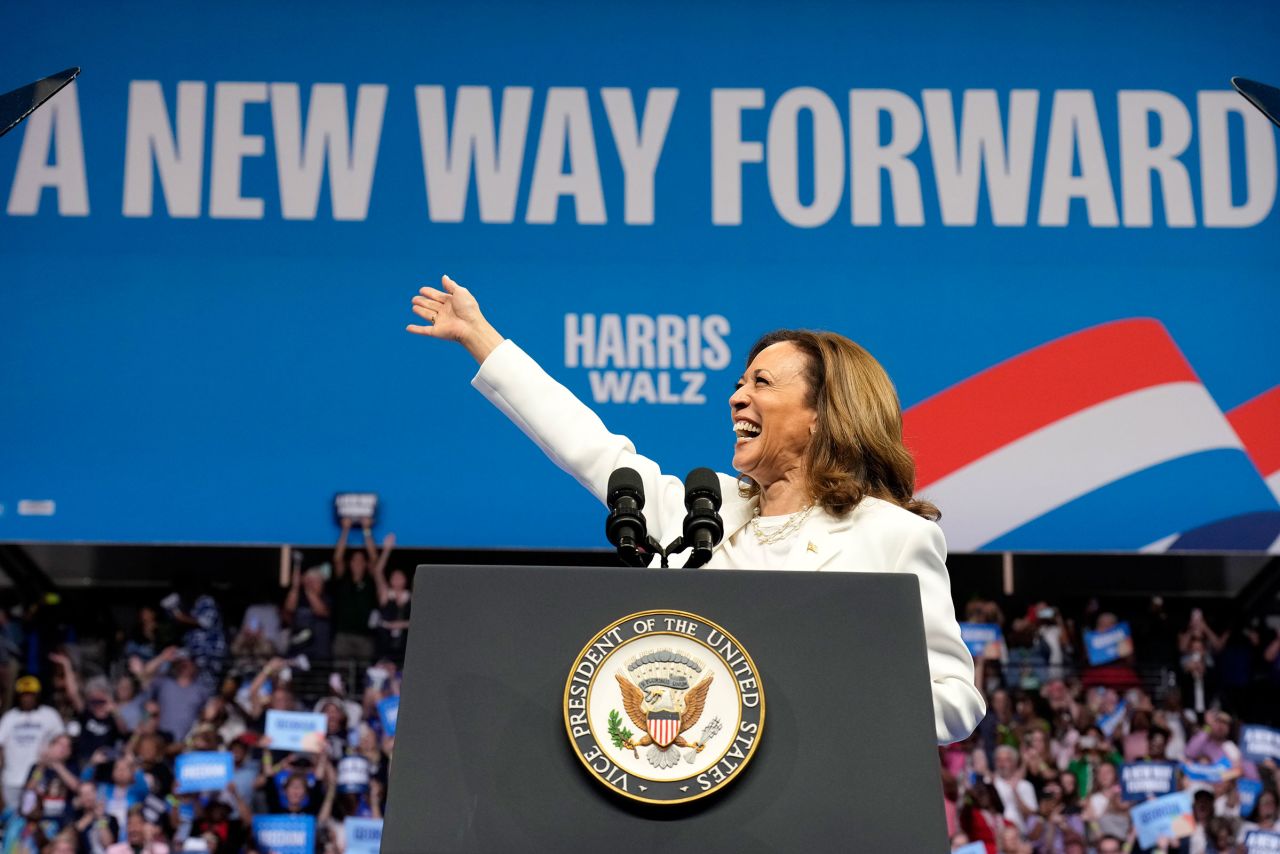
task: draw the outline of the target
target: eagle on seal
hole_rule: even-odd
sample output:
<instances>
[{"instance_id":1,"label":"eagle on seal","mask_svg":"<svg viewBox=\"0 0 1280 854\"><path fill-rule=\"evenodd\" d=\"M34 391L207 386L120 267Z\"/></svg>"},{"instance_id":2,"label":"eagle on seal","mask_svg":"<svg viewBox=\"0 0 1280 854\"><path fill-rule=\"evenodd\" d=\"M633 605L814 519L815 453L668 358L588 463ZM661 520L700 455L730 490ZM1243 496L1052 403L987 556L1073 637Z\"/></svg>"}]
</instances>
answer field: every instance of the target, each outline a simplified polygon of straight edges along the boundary
<instances>
[{"instance_id":1,"label":"eagle on seal","mask_svg":"<svg viewBox=\"0 0 1280 854\"><path fill-rule=\"evenodd\" d=\"M652 766L659 768L672 768L679 762L681 747L690 747L701 753L704 745L685 741L681 734L696 725L703 712L713 675L709 673L690 688L689 676L704 671L701 663L680 654L663 650L642 656L628 664L628 675L618 672L614 674L621 690L623 706L629 718L645 734L636 740L624 739L622 747L633 751L647 746L646 757Z\"/></svg>"}]
</instances>

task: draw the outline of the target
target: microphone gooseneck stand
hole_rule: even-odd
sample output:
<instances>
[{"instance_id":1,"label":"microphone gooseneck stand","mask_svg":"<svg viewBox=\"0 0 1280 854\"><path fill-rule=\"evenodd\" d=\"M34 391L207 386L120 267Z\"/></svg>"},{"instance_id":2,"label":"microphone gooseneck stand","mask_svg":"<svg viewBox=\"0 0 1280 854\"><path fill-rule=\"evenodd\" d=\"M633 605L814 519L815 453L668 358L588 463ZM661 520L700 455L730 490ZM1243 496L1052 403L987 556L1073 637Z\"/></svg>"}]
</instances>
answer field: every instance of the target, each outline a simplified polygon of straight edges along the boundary
<instances>
[{"instance_id":1,"label":"microphone gooseneck stand","mask_svg":"<svg viewBox=\"0 0 1280 854\"><path fill-rule=\"evenodd\" d=\"M620 562L626 567L646 567L655 555L659 557L661 568L669 568L669 557L690 548L693 552L683 568L699 568L709 561L715 547L724 536L723 523L718 513L722 500L718 476L709 468L699 468L691 471L684 481L686 514L681 535L664 548L647 531L647 523L642 512L645 503L643 481L635 470L625 467L615 470L610 476L606 497L609 512L605 525L607 539L615 546Z\"/></svg>"}]
</instances>

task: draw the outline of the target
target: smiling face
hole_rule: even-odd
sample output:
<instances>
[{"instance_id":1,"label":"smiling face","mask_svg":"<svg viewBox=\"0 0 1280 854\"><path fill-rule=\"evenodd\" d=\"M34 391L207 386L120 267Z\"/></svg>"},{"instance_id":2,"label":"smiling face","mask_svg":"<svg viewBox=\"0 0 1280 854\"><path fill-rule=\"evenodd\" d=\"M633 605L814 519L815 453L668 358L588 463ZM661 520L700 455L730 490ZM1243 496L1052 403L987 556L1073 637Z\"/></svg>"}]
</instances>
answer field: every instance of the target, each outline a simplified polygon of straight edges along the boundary
<instances>
[{"instance_id":1,"label":"smiling face","mask_svg":"<svg viewBox=\"0 0 1280 854\"><path fill-rule=\"evenodd\" d=\"M758 354L745 371L735 392L729 400L736 439L733 460L734 468L764 487L799 469L819 417L810 402L811 391L808 379L808 358L794 343L783 341L766 347Z\"/></svg>"},{"instance_id":2,"label":"smiling face","mask_svg":"<svg viewBox=\"0 0 1280 854\"><path fill-rule=\"evenodd\" d=\"M289 779L285 788L285 795L286 805L291 809L297 810L302 808L307 795L308 787L305 777L299 776L294 776Z\"/></svg>"}]
</instances>

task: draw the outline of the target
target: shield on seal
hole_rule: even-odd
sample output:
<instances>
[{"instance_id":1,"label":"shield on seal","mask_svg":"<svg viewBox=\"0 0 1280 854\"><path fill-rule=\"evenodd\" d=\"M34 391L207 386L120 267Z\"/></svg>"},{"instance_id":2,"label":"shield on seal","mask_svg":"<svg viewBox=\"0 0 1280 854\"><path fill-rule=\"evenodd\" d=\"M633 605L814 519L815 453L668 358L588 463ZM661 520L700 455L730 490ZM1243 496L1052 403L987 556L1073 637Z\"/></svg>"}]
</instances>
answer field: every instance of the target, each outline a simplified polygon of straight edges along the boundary
<instances>
[{"instance_id":1,"label":"shield on seal","mask_svg":"<svg viewBox=\"0 0 1280 854\"><path fill-rule=\"evenodd\" d=\"M659 747L666 748L672 743L679 734L680 724L680 717L675 711L653 711L647 717L648 732L650 736Z\"/></svg>"}]
</instances>

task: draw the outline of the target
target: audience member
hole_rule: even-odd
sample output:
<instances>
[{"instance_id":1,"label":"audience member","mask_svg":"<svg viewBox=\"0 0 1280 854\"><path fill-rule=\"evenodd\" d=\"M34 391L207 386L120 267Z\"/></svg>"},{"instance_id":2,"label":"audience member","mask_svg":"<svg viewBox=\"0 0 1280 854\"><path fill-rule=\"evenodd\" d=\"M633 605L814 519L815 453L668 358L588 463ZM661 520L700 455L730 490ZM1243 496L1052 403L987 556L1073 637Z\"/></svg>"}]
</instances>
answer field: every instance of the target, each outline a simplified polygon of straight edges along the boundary
<instances>
[{"instance_id":1,"label":"audience member","mask_svg":"<svg viewBox=\"0 0 1280 854\"><path fill-rule=\"evenodd\" d=\"M292 632L289 653L294 656L302 655L312 660L328 660L332 653L331 600L325 590L325 578L329 569L328 565L311 568L304 573L298 566L293 567L292 582L283 604L283 615Z\"/></svg>"},{"instance_id":2,"label":"audience member","mask_svg":"<svg viewBox=\"0 0 1280 854\"><path fill-rule=\"evenodd\" d=\"M341 533L333 555L335 604L333 656L338 659L371 660L374 656L374 644L369 632L371 616L380 606L379 596L380 582L376 582L382 575L394 544L394 534L385 536L381 555L375 550L370 518L361 519L364 546L347 556L347 543L352 525L351 518L343 518Z\"/></svg>"},{"instance_id":3,"label":"audience member","mask_svg":"<svg viewBox=\"0 0 1280 854\"><path fill-rule=\"evenodd\" d=\"M160 655L148 662L144 671L144 679L148 684L148 695L158 706L158 730L172 741L179 741L184 738L197 718L203 705L211 693L210 689L200 681L198 668L184 648L168 647ZM169 673L160 676L160 670L168 665Z\"/></svg>"},{"instance_id":4,"label":"audience member","mask_svg":"<svg viewBox=\"0 0 1280 854\"><path fill-rule=\"evenodd\" d=\"M411 592L408 587L408 576L401 568L392 569L384 584L380 571L375 572L375 578L379 583L380 610L377 623L376 654L379 659L390 659L398 665L403 664L410 618Z\"/></svg>"},{"instance_id":5,"label":"audience member","mask_svg":"<svg viewBox=\"0 0 1280 854\"><path fill-rule=\"evenodd\" d=\"M31 769L52 737L65 731L63 720L52 707L40 704L41 684L36 677L28 675L16 680L17 705L0 716L0 761L3 765L3 771L0 775L4 805L16 809Z\"/></svg>"}]
</instances>

